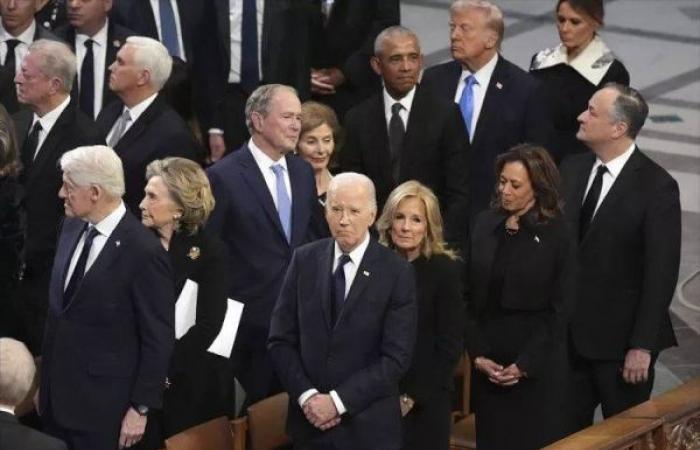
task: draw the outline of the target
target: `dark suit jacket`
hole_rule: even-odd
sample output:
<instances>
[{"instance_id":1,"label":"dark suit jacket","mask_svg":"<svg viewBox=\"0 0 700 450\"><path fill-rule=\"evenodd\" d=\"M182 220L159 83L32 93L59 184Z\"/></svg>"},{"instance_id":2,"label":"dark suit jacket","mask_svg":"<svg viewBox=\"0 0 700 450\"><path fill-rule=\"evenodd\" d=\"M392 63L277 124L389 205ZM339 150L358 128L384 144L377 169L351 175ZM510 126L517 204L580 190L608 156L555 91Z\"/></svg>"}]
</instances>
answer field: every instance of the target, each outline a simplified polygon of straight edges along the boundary
<instances>
[{"instance_id":1,"label":"dark suit jacket","mask_svg":"<svg viewBox=\"0 0 700 450\"><path fill-rule=\"evenodd\" d=\"M118 100L116 93L109 89L109 77L110 75L109 66L115 61L117 53L128 37L137 34L133 31L111 21L108 22L106 54L104 68L104 81L102 94L103 98L102 107L103 108L112 102ZM55 30L55 33L71 46L75 53L76 33L76 29L69 24ZM76 77L71 94L73 98L77 101L79 94L78 78Z\"/></svg>"},{"instance_id":2,"label":"dark suit jacket","mask_svg":"<svg viewBox=\"0 0 700 450\"><path fill-rule=\"evenodd\" d=\"M225 157L207 170L217 204L208 223L208 229L221 237L228 249L229 266L233 269L230 275L230 297L246 304L244 319L265 330L269 328L270 315L293 251L297 247L308 242L312 212L317 203L315 182L310 165L295 155L286 155L291 187L292 207L292 231L291 243L287 242L274 202L261 173L248 147L244 145L241 149Z\"/></svg>"},{"instance_id":3,"label":"dark suit jacket","mask_svg":"<svg viewBox=\"0 0 700 450\"><path fill-rule=\"evenodd\" d=\"M146 166L154 160L172 156L180 156L199 162L202 158L202 151L184 120L158 95L155 100L131 126L118 142L114 149L122 160L125 175L126 191L124 198L125 202L134 214L140 216L139 204L144 194L143 190L146 184L145 173ZM121 101L117 101L105 107L97 118L96 122L105 140L116 121L123 111L124 105Z\"/></svg>"},{"instance_id":4,"label":"dark suit jacket","mask_svg":"<svg viewBox=\"0 0 700 450\"><path fill-rule=\"evenodd\" d=\"M497 156L515 145L526 142L543 145L548 144L551 136L551 124L538 82L529 74L499 55L498 60L489 84L471 144L471 160L469 173L470 199L470 215L472 219L478 212L488 208L495 186L494 162ZM462 71L461 65L456 60L426 69L421 83L441 98L454 102L457 87Z\"/></svg>"},{"instance_id":5,"label":"dark suit jacket","mask_svg":"<svg viewBox=\"0 0 700 450\"><path fill-rule=\"evenodd\" d=\"M439 199L444 219L447 239L459 245L464 239L467 227L469 155L470 151L465 127L458 108L454 103L437 98L421 86L416 89L400 156L398 181L393 178L387 123L384 111L382 92L366 100L349 111L345 120L346 143L340 155L341 171L353 171L366 174L375 184L380 211L392 190L399 184L405 181L415 179L425 184L433 190Z\"/></svg>"},{"instance_id":6,"label":"dark suit jacket","mask_svg":"<svg viewBox=\"0 0 700 450\"><path fill-rule=\"evenodd\" d=\"M635 149L596 213L587 232L579 246L580 281L577 288L577 301L570 327L570 334L575 348L580 355L590 359L623 360L628 349L641 348L656 352L677 344L668 311L677 282L680 258L681 220L678 184L666 171L642 153L639 149ZM573 235L578 236L579 216L589 176L596 157L592 153L570 156L561 166L567 220Z\"/></svg>"},{"instance_id":7,"label":"dark suit jacket","mask_svg":"<svg viewBox=\"0 0 700 450\"><path fill-rule=\"evenodd\" d=\"M334 240L329 238L298 248L294 255L273 313L268 346L273 363L290 397L286 429L297 445L318 438L323 434L308 422L298 404L299 395L314 387L324 393L335 390L347 410L338 426L325 432L337 449L399 449L401 438L398 382L410 364L416 330L415 280L410 265L392 251L372 240L367 248L336 324L331 323L331 272L333 264Z\"/></svg>"},{"instance_id":8,"label":"dark suit jacket","mask_svg":"<svg viewBox=\"0 0 700 450\"><path fill-rule=\"evenodd\" d=\"M16 419L14 415L0 411L0 441L3 449L42 450L67 450L66 444L59 440L23 425Z\"/></svg>"},{"instance_id":9,"label":"dark suit jacket","mask_svg":"<svg viewBox=\"0 0 700 450\"><path fill-rule=\"evenodd\" d=\"M127 211L109 238L96 260L86 273L73 298L65 308L63 297L65 279L73 252L85 227L85 221L68 217L63 225L52 273L49 295L49 310L43 348L40 407L44 412L49 404L54 420L63 427L76 430L103 430L114 423L117 431L130 402L155 408L160 407L170 357L174 342L174 313L175 295L170 261L158 239Z\"/></svg>"}]
</instances>

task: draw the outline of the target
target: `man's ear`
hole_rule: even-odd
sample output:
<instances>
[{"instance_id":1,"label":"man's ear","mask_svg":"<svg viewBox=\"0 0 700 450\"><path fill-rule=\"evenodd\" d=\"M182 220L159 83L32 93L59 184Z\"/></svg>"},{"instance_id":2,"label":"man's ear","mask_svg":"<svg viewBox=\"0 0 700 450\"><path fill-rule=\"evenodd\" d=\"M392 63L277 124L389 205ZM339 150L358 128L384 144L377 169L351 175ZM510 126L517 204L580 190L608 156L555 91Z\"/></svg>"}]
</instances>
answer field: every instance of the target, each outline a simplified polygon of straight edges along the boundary
<instances>
[{"instance_id":1,"label":"man's ear","mask_svg":"<svg viewBox=\"0 0 700 450\"><path fill-rule=\"evenodd\" d=\"M377 75L381 76L382 74L382 68L380 59L376 56L372 56L370 59L370 63L373 70Z\"/></svg>"}]
</instances>

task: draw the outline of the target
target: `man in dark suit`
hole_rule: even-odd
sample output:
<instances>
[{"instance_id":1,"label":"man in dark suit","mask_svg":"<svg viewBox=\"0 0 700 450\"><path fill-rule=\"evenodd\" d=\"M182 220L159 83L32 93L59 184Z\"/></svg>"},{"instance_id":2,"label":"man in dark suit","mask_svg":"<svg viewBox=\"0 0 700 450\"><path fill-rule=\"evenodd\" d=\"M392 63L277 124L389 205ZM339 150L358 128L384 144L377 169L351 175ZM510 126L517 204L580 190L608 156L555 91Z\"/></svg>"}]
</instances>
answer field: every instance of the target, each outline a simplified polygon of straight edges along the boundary
<instances>
[{"instance_id":1,"label":"man in dark suit","mask_svg":"<svg viewBox=\"0 0 700 450\"><path fill-rule=\"evenodd\" d=\"M345 119L346 143L339 157L342 171L353 171L366 174L375 183L380 209L393 189L404 181L415 179L429 186L438 197L445 219L446 240L460 246L466 237L468 204L468 161L469 143L458 108L451 102L437 97L417 84L422 65L422 58L417 35L404 27L391 27L381 32L376 40L375 55L371 60L372 67L384 80L384 89L349 111Z\"/></svg>"},{"instance_id":2,"label":"man in dark suit","mask_svg":"<svg viewBox=\"0 0 700 450\"><path fill-rule=\"evenodd\" d=\"M612 83L594 94L587 109L579 117L580 127L577 136L593 153L576 155L564 161L561 170L564 187L567 221L579 242L578 259L580 267L577 303L569 327L571 371L571 391L566 409L571 412L571 433L592 424L594 408L600 403L604 417L609 417L648 399L653 385L654 363L660 351L676 344L668 310L677 282L680 258L681 222L678 184L667 172L641 152L635 145L635 139L648 114L648 106L637 90Z\"/></svg>"},{"instance_id":3,"label":"man in dark suit","mask_svg":"<svg viewBox=\"0 0 700 450\"><path fill-rule=\"evenodd\" d=\"M117 53L128 37L136 33L108 20L108 14L112 7L112 0L83 0L81 1L71 1L66 4L70 24L56 29L56 34L69 44L75 53L78 63L78 76L72 94L77 101L81 109L92 118L96 118L103 107L113 101L117 100L116 94L109 89L109 66L115 61Z\"/></svg>"},{"instance_id":4,"label":"man in dark suit","mask_svg":"<svg viewBox=\"0 0 700 450\"><path fill-rule=\"evenodd\" d=\"M33 41L41 39L59 40L59 38L36 22L34 16L38 5L36 0L20 1L0 0L0 61L13 76L18 73L22 60L27 53L29 47ZM4 104L9 113L16 113L20 106L17 100L16 91L13 89L7 92L10 101Z\"/></svg>"},{"instance_id":5,"label":"man in dark suit","mask_svg":"<svg viewBox=\"0 0 700 450\"><path fill-rule=\"evenodd\" d=\"M372 182L366 176L350 172L333 177L328 190L326 215L333 238L324 239L299 248L294 254L273 313L268 344L276 369L290 396L286 428L298 449L399 449L401 445L401 424L399 404L399 381L410 365L416 330L415 280L411 266L396 254L371 238L368 230L374 221L377 208Z\"/></svg>"},{"instance_id":6,"label":"man in dark suit","mask_svg":"<svg viewBox=\"0 0 700 450\"><path fill-rule=\"evenodd\" d=\"M109 87L121 100L106 106L97 118L97 125L104 134L106 142L115 150L122 160L125 169L126 183L126 192L124 200L133 214L140 215L139 204L143 196L143 190L146 184L145 175L146 166L152 161L170 156L179 156L197 161L201 160L200 148L184 120L162 99L159 93L171 73L172 61L165 47L154 39L132 35L118 52L115 62L109 67L110 72Z\"/></svg>"},{"instance_id":7,"label":"man in dark suit","mask_svg":"<svg viewBox=\"0 0 700 450\"><path fill-rule=\"evenodd\" d=\"M300 102L293 88L281 85L264 85L255 90L251 95L246 106L247 121L252 137L241 149L227 156L209 168L208 173L216 201L216 206L207 226L222 238L227 247L232 271L230 275L230 298L244 302L245 306L238 336L232 355L237 377L246 391L246 403L252 403L280 391L266 348L270 317L286 269L294 249L308 241L312 213L317 203L315 182L311 166L293 154L300 132Z\"/></svg>"},{"instance_id":8,"label":"man in dark suit","mask_svg":"<svg viewBox=\"0 0 700 450\"><path fill-rule=\"evenodd\" d=\"M322 0L320 4L321 8L316 14L311 44L313 48L311 78L311 89L314 99L330 105L339 117L344 117L349 109L380 89L380 79L374 72L369 62L374 53L373 48L376 36L387 27L400 25L400 9L399 0Z\"/></svg>"},{"instance_id":9,"label":"man in dark suit","mask_svg":"<svg viewBox=\"0 0 700 450\"><path fill-rule=\"evenodd\" d=\"M496 184L494 165L497 156L517 144L526 142L543 145L548 143L551 128L537 81L524 71L498 54L504 33L503 17L499 8L487 1L457 0L450 7L450 36L453 61L430 68L424 74L422 84L443 98L458 104L466 125L472 150L469 170L470 202L470 218L488 207Z\"/></svg>"},{"instance_id":10,"label":"man in dark suit","mask_svg":"<svg viewBox=\"0 0 700 450\"><path fill-rule=\"evenodd\" d=\"M174 318L175 292L169 257L156 237L127 210L121 198L124 192L124 179L121 161L113 150L106 146L78 147L64 154L60 162L64 180L59 195L63 200L67 218L63 224L51 276L48 320L44 339L39 400L39 411L47 432L67 442L71 450L110 450L132 446L142 438L150 408L160 408L171 353L174 343Z\"/></svg>"},{"instance_id":11,"label":"man in dark suit","mask_svg":"<svg viewBox=\"0 0 700 450\"><path fill-rule=\"evenodd\" d=\"M15 416L16 407L26 398L31 390L36 370L33 358L25 346L20 342L10 338L0 338L0 399L0 443L3 449L44 450L67 450L65 443L21 424Z\"/></svg>"},{"instance_id":12,"label":"man in dark suit","mask_svg":"<svg viewBox=\"0 0 700 450\"><path fill-rule=\"evenodd\" d=\"M25 245L23 250L21 279L16 296L18 310L24 318L25 341L34 355L39 353L46 315L48 286L51 262L54 255L58 225L63 213L62 205L55 195L61 184L60 175L56 169L57 161L64 152L81 145L99 144L103 142L91 119L84 115L71 100L69 94L75 75L75 57L66 44L54 41L41 40L33 42L22 62L22 69L16 78L19 101L29 107L14 116L23 168L19 178L25 189L23 205L26 215Z\"/></svg>"}]
</instances>

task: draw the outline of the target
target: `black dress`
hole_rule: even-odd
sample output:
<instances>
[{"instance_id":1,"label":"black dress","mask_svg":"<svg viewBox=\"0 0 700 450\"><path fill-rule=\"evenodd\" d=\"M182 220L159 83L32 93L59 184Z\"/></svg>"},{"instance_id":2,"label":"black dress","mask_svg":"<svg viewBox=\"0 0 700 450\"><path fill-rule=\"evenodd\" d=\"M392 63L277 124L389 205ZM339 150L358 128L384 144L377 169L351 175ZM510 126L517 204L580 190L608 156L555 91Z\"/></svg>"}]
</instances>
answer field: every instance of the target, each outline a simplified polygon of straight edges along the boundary
<instances>
[{"instance_id":1,"label":"black dress","mask_svg":"<svg viewBox=\"0 0 700 450\"><path fill-rule=\"evenodd\" d=\"M23 217L20 206L23 191L21 186L14 177L0 177L0 337L17 337L19 331L17 327L19 320L12 302L13 292L19 270L20 254L23 241Z\"/></svg>"},{"instance_id":2,"label":"black dress","mask_svg":"<svg viewBox=\"0 0 700 450\"><path fill-rule=\"evenodd\" d=\"M566 53L561 44L555 48L542 50L533 56L530 69L531 74L540 80L544 87L554 129L554 135L548 149L558 163L568 155L588 151L586 146L575 137L580 125L576 118L587 108L588 102L594 93L607 83L614 82L628 86L631 78L625 67L610 51L600 38L596 37L579 56L570 63L566 63Z\"/></svg>"},{"instance_id":3,"label":"black dress","mask_svg":"<svg viewBox=\"0 0 700 450\"><path fill-rule=\"evenodd\" d=\"M412 364L400 384L401 393L407 394L415 401L414 406L402 421L404 449L426 450L447 450L449 446L451 402L451 393L453 389L453 372L463 347L463 310L461 274L462 264L444 255L434 255L427 259L422 256L411 262L415 270L418 310L418 320L416 341Z\"/></svg>"},{"instance_id":4,"label":"black dress","mask_svg":"<svg viewBox=\"0 0 700 450\"><path fill-rule=\"evenodd\" d=\"M529 215L522 219L520 229L515 235L505 233L505 215L494 211L486 211L477 217L470 243L469 271L470 287L467 299L467 349L472 360L482 355L506 367L514 363L528 375L513 386L503 387L491 383L483 373L475 369L472 380L473 408L475 412L477 445L480 450L525 450L539 448L561 437L563 425L559 423L556 412L558 399L562 399L562 379L558 378L563 370L554 370L563 366L563 318L565 308L569 303L572 269L572 242L568 237L562 221L554 220L544 225L536 225Z\"/></svg>"}]
</instances>

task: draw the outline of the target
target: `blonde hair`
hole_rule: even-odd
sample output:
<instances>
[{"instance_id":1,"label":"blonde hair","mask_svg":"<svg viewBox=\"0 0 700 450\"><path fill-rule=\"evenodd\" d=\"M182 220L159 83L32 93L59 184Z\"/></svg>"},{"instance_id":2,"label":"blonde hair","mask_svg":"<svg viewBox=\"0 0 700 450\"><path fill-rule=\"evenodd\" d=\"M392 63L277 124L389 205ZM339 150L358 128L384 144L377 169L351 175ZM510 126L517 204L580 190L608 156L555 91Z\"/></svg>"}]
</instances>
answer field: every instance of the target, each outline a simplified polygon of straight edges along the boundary
<instances>
[{"instance_id":1,"label":"blonde hair","mask_svg":"<svg viewBox=\"0 0 700 450\"><path fill-rule=\"evenodd\" d=\"M497 46L500 50L504 36L505 26L502 12L498 6L486 0L456 0L450 5L450 16L469 9L475 9L482 13L486 21L486 27L490 29L496 33L497 41Z\"/></svg>"},{"instance_id":2,"label":"blonde hair","mask_svg":"<svg viewBox=\"0 0 700 450\"><path fill-rule=\"evenodd\" d=\"M425 208L427 227L426 236L421 245L420 254L429 259L432 255L445 255L452 259L457 259L456 253L448 248L443 237L443 222L437 197L431 189L417 181L410 180L396 187L389 196L385 204L381 215L376 224L379 235L379 242L388 247L395 248L390 232L397 209L402 201L409 198L416 198L421 201Z\"/></svg>"},{"instance_id":3,"label":"blonde hair","mask_svg":"<svg viewBox=\"0 0 700 450\"><path fill-rule=\"evenodd\" d=\"M190 234L194 234L199 228L205 224L214 208L215 202L208 178L199 164L186 158L176 157L170 157L160 160L155 160L148 165L146 171L146 180L159 175L163 181L173 200L182 210L182 216L179 221L179 225Z\"/></svg>"}]
</instances>

